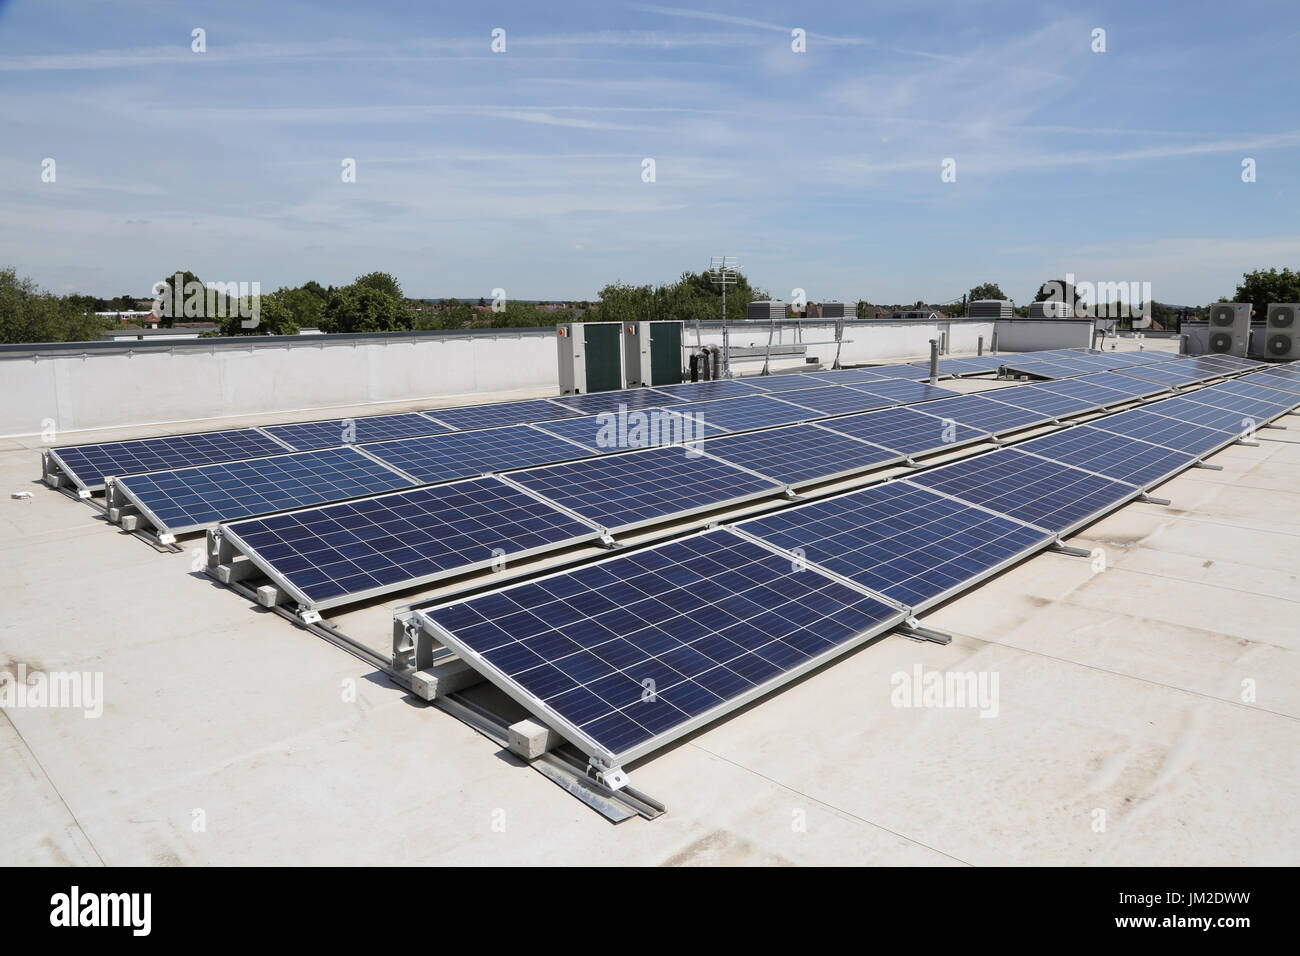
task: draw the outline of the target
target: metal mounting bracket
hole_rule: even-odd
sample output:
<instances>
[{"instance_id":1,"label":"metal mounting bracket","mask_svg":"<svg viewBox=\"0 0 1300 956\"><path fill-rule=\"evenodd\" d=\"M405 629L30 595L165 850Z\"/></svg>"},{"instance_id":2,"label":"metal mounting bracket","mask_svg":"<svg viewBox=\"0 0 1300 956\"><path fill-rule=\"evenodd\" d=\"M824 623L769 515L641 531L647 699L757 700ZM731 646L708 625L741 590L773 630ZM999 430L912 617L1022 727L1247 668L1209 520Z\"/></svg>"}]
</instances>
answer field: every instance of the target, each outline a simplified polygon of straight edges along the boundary
<instances>
[{"instance_id":1,"label":"metal mounting bracket","mask_svg":"<svg viewBox=\"0 0 1300 956\"><path fill-rule=\"evenodd\" d=\"M588 775L602 785L613 791L621 790L629 784L629 778L621 767L608 767L596 757L591 757L587 770Z\"/></svg>"},{"instance_id":2,"label":"metal mounting bracket","mask_svg":"<svg viewBox=\"0 0 1300 956\"><path fill-rule=\"evenodd\" d=\"M1048 547L1051 551L1071 556L1086 558L1091 558L1091 552L1085 549L1067 545L1058 540Z\"/></svg>"},{"instance_id":3,"label":"metal mounting bracket","mask_svg":"<svg viewBox=\"0 0 1300 956\"><path fill-rule=\"evenodd\" d=\"M1225 469L1220 465L1210 464L1203 461L1198 461L1191 467L1209 470L1222 471Z\"/></svg>"},{"instance_id":4,"label":"metal mounting bracket","mask_svg":"<svg viewBox=\"0 0 1300 956\"><path fill-rule=\"evenodd\" d=\"M913 640L930 642L946 646L952 642L952 635L922 626L915 616L910 616L903 622L904 628L901 633Z\"/></svg>"},{"instance_id":5,"label":"metal mounting bracket","mask_svg":"<svg viewBox=\"0 0 1300 956\"><path fill-rule=\"evenodd\" d=\"M1268 429L1287 430L1288 426L1283 425L1279 425L1275 423L1267 423L1258 427Z\"/></svg>"},{"instance_id":6,"label":"metal mounting bracket","mask_svg":"<svg viewBox=\"0 0 1300 956\"><path fill-rule=\"evenodd\" d=\"M1172 504L1171 500L1167 498L1155 497L1143 492L1138 497L1141 501L1152 504L1168 506Z\"/></svg>"},{"instance_id":7,"label":"metal mounting bracket","mask_svg":"<svg viewBox=\"0 0 1300 956\"><path fill-rule=\"evenodd\" d=\"M304 605L299 605L297 611L298 618L305 624L309 625L319 623L321 620L320 612L306 608Z\"/></svg>"},{"instance_id":8,"label":"metal mounting bracket","mask_svg":"<svg viewBox=\"0 0 1300 956\"><path fill-rule=\"evenodd\" d=\"M610 533L606 532L602 532L600 538L601 543L607 548L613 548L619 545L618 543Z\"/></svg>"}]
</instances>

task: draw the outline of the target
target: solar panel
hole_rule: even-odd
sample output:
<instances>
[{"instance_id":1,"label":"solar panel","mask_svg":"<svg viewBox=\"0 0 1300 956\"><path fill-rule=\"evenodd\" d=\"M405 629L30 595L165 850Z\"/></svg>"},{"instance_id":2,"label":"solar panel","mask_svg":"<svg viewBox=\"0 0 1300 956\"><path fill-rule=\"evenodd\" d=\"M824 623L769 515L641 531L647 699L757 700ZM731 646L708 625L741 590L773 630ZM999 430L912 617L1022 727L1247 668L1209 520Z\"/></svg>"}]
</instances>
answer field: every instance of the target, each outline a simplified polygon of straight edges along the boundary
<instances>
[{"instance_id":1,"label":"solar panel","mask_svg":"<svg viewBox=\"0 0 1300 956\"><path fill-rule=\"evenodd\" d=\"M679 415L668 409L652 408L635 409L622 413L608 412L561 421L535 424L535 428L580 444L594 451L605 453L688 443L713 435L725 434L724 430L691 414Z\"/></svg>"},{"instance_id":2,"label":"solar panel","mask_svg":"<svg viewBox=\"0 0 1300 956\"><path fill-rule=\"evenodd\" d=\"M1046 360L1018 361L1005 362L1005 367L1015 373L1029 374L1045 378L1066 378L1081 374L1081 371L1070 366Z\"/></svg>"},{"instance_id":3,"label":"solar panel","mask_svg":"<svg viewBox=\"0 0 1300 956\"><path fill-rule=\"evenodd\" d=\"M654 386L653 391L670 395L678 400L692 402L753 395L757 392L751 384L737 380L713 380L699 382Z\"/></svg>"},{"instance_id":4,"label":"solar panel","mask_svg":"<svg viewBox=\"0 0 1300 956\"><path fill-rule=\"evenodd\" d=\"M956 462L914 475L908 481L1061 534L1136 495L1137 489L1078 469L1034 457L1011 448L997 451Z\"/></svg>"},{"instance_id":5,"label":"solar panel","mask_svg":"<svg viewBox=\"0 0 1300 956\"><path fill-rule=\"evenodd\" d=\"M1247 398L1279 406L1287 410L1300 405L1300 395L1256 382L1247 382L1238 379L1224 382L1211 386L1203 391ZM1191 393L1188 397L1195 397L1196 393Z\"/></svg>"},{"instance_id":6,"label":"solar panel","mask_svg":"<svg viewBox=\"0 0 1300 956\"><path fill-rule=\"evenodd\" d=\"M867 366L862 370L879 377L908 379L917 381L928 378L928 368L923 370L907 364L895 364L897 365L873 366Z\"/></svg>"},{"instance_id":7,"label":"solar panel","mask_svg":"<svg viewBox=\"0 0 1300 956\"><path fill-rule=\"evenodd\" d=\"M1127 351L1121 352L1115 351L1106 354L1117 356L1125 363L1124 367L1134 367L1152 364L1162 364L1171 360L1170 354L1166 353L1155 352Z\"/></svg>"},{"instance_id":8,"label":"solar panel","mask_svg":"<svg viewBox=\"0 0 1300 956\"><path fill-rule=\"evenodd\" d=\"M597 529L492 476L225 524L219 530L295 600L310 609L320 609L411 586L598 537Z\"/></svg>"},{"instance_id":9,"label":"solar panel","mask_svg":"<svg viewBox=\"0 0 1300 956\"><path fill-rule=\"evenodd\" d=\"M1099 419L1090 424L1098 428L1196 455L1203 456L1234 441L1236 435L1167 417L1143 409L1133 409Z\"/></svg>"},{"instance_id":10,"label":"solar panel","mask_svg":"<svg viewBox=\"0 0 1300 956\"><path fill-rule=\"evenodd\" d=\"M511 476L511 480L613 532L779 492L782 486L772 480L759 477L693 450L695 446L654 448L517 472Z\"/></svg>"},{"instance_id":11,"label":"solar panel","mask_svg":"<svg viewBox=\"0 0 1300 956\"><path fill-rule=\"evenodd\" d=\"M265 431L298 450L305 450L447 432L448 428L418 413L404 413L392 415L362 417L268 426Z\"/></svg>"},{"instance_id":12,"label":"solar panel","mask_svg":"<svg viewBox=\"0 0 1300 956\"><path fill-rule=\"evenodd\" d=\"M917 411L966 425L991 434L997 434L1051 421L1053 416L1047 413L1022 408L974 394L925 403L916 407Z\"/></svg>"},{"instance_id":13,"label":"solar panel","mask_svg":"<svg viewBox=\"0 0 1300 956\"><path fill-rule=\"evenodd\" d=\"M116 480L117 488L133 501L158 532L177 534L196 530L218 522L379 493L410 486L416 483L375 461L354 447L342 447L135 475Z\"/></svg>"},{"instance_id":14,"label":"solar panel","mask_svg":"<svg viewBox=\"0 0 1300 956\"><path fill-rule=\"evenodd\" d=\"M1289 410L1291 403L1243 396L1219 391L1213 387L1192 392L1186 396L1189 400L1221 409L1240 412L1262 422L1271 420Z\"/></svg>"},{"instance_id":15,"label":"solar panel","mask_svg":"<svg viewBox=\"0 0 1300 956\"><path fill-rule=\"evenodd\" d=\"M1145 407L1154 413L1215 429L1240 435L1254 430L1260 422L1258 418L1237 411L1222 409L1183 397L1153 403Z\"/></svg>"},{"instance_id":16,"label":"solar panel","mask_svg":"<svg viewBox=\"0 0 1300 956\"><path fill-rule=\"evenodd\" d=\"M813 374L781 373L772 375L746 377L742 381L764 392L780 392L805 389L818 386L818 381Z\"/></svg>"},{"instance_id":17,"label":"solar panel","mask_svg":"<svg viewBox=\"0 0 1300 956\"><path fill-rule=\"evenodd\" d=\"M456 429L475 429L534 422L540 422L574 417L578 413L572 409L566 408L544 399L537 399L458 407L430 409L425 414Z\"/></svg>"},{"instance_id":18,"label":"solar panel","mask_svg":"<svg viewBox=\"0 0 1300 956\"><path fill-rule=\"evenodd\" d=\"M629 762L785 683L901 622L902 612L812 568L795 568L789 558L723 528L416 614L464 660L585 753L613 765Z\"/></svg>"},{"instance_id":19,"label":"solar panel","mask_svg":"<svg viewBox=\"0 0 1300 956\"><path fill-rule=\"evenodd\" d=\"M1160 383L1149 382L1120 374L1115 370L1081 377L1075 380L1103 386L1114 391L1120 392L1136 399L1168 392L1168 386Z\"/></svg>"},{"instance_id":20,"label":"solar panel","mask_svg":"<svg viewBox=\"0 0 1300 956\"><path fill-rule=\"evenodd\" d=\"M791 486L820 481L903 460L903 455L814 425L793 425L773 430L711 439L702 446L709 454L739 466L753 470Z\"/></svg>"},{"instance_id":21,"label":"solar panel","mask_svg":"<svg viewBox=\"0 0 1300 956\"><path fill-rule=\"evenodd\" d=\"M1191 367L1184 367L1184 363L1176 362L1168 362L1157 365L1123 369L1110 373L1125 377L1177 387L1193 384L1204 379L1206 374Z\"/></svg>"},{"instance_id":22,"label":"solar panel","mask_svg":"<svg viewBox=\"0 0 1300 956\"><path fill-rule=\"evenodd\" d=\"M558 462L593 455L594 451L527 425L512 425L502 427L413 438L367 445L366 451L412 476L422 483L432 483L540 464Z\"/></svg>"},{"instance_id":23,"label":"solar panel","mask_svg":"<svg viewBox=\"0 0 1300 956\"><path fill-rule=\"evenodd\" d=\"M1039 383L1033 387L1046 391L1076 398L1092 403L1096 407L1108 406L1133 401L1133 396L1092 381L1097 376L1082 376L1084 377Z\"/></svg>"},{"instance_id":24,"label":"solar panel","mask_svg":"<svg viewBox=\"0 0 1300 956\"><path fill-rule=\"evenodd\" d=\"M1102 474L1109 478L1146 488L1161 481L1193 464L1199 456L1187 452L1170 450L1154 444L1095 428L1089 425L1080 425L1016 445L1017 450Z\"/></svg>"},{"instance_id":25,"label":"solar panel","mask_svg":"<svg viewBox=\"0 0 1300 956\"><path fill-rule=\"evenodd\" d=\"M953 397L960 394L951 390L913 381L900 379L869 383L863 383L846 386L889 401L898 404L913 404L940 398ZM790 400L798 400L792 396Z\"/></svg>"},{"instance_id":26,"label":"solar panel","mask_svg":"<svg viewBox=\"0 0 1300 956\"><path fill-rule=\"evenodd\" d=\"M633 410L677 404L682 399L646 388L638 388L613 391L562 396L550 400L587 415L609 412L617 413L622 408Z\"/></svg>"},{"instance_id":27,"label":"solar panel","mask_svg":"<svg viewBox=\"0 0 1300 956\"><path fill-rule=\"evenodd\" d=\"M1198 366L1235 371L1263 367L1263 363L1255 360L1248 359L1233 355L1221 354L1209 354L1193 357L1179 357L1183 360L1194 361Z\"/></svg>"},{"instance_id":28,"label":"solar panel","mask_svg":"<svg viewBox=\"0 0 1300 956\"><path fill-rule=\"evenodd\" d=\"M1300 376L1291 376L1282 374L1275 370L1269 370L1264 372L1250 373L1239 378L1235 381L1250 383L1281 390L1300 395Z\"/></svg>"},{"instance_id":29,"label":"solar panel","mask_svg":"<svg viewBox=\"0 0 1300 956\"><path fill-rule=\"evenodd\" d=\"M765 394L707 402L689 403L673 407L673 411L697 415L699 420L713 427L728 431L743 431L804 421L810 418L819 417L820 413Z\"/></svg>"},{"instance_id":30,"label":"solar panel","mask_svg":"<svg viewBox=\"0 0 1300 956\"><path fill-rule=\"evenodd\" d=\"M885 380L882 376L875 374L874 370L855 368L823 371L810 374L819 384L824 385L837 384L841 385L845 384L867 382L878 382Z\"/></svg>"},{"instance_id":31,"label":"solar panel","mask_svg":"<svg viewBox=\"0 0 1300 956\"><path fill-rule=\"evenodd\" d=\"M1054 536L1017 521L953 500L904 482L891 482L741 522L737 528L916 610L942 600L1050 542Z\"/></svg>"},{"instance_id":32,"label":"solar panel","mask_svg":"<svg viewBox=\"0 0 1300 956\"><path fill-rule=\"evenodd\" d=\"M833 385L784 394L781 400L794 403L825 416L855 412L896 404L894 401L841 385Z\"/></svg>"},{"instance_id":33,"label":"solar panel","mask_svg":"<svg viewBox=\"0 0 1300 956\"><path fill-rule=\"evenodd\" d=\"M248 428L116 442L59 447L51 450L51 454L79 488L92 491L103 488L105 478L192 465L273 455L286 451L285 445L257 429Z\"/></svg>"},{"instance_id":34,"label":"solar panel","mask_svg":"<svg viewBox=\"0 0 1300 956\"><path fill-rule=\"evenodd\" d=\"M988 397L1025 409L1058 418L1094 410L1099 407L1098 403L1078 397L1050 390L1038 385L1024 385L997 389L988 393Z\"/></svg>"},{"instance_id":35,"label":"solar panel","mask_svg":"<svg viewBox=\"0 0 1300 956\"><path fill-rule=\"evenodd\" d=\"M941 358L938 362L938 371L941 376L958 376L983 373L995 371L1000 367L1003 361L1000 357L990 355L981 357ZM930 365L929 361L907 363L912 367L920 370L924 376L928 377Z\"/></svg>"},{"instance_id":36,"label":"solar panel","mask_svg":"<svg viewBox=\"0 0 1300 956\"><path fill-rule=\"evenodd\" d=\"M984 438L987 432L932 416L910 408L899 407L832 419L818 424L822 427L884 447L907 456L917 456L958 447Z\"/></svg>"}]
</instances>

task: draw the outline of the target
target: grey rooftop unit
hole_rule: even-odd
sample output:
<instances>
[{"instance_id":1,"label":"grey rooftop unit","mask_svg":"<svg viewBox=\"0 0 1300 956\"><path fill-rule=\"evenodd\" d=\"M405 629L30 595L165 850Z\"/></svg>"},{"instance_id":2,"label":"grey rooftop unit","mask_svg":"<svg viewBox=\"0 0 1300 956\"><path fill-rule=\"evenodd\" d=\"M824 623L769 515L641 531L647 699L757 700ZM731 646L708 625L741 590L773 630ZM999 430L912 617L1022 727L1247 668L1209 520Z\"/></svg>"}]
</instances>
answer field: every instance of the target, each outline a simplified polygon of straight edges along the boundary
<instances>
[{"instance_id":1,"label":"grey rooftop unit","mask_svg":"<svg viewBox=\"0 0 1300 956\"><path fill-rule=\"evenodd\" d=\"M1013 317L1014 312L1012 303L1008 300L983 299L985 300L972 300L969 305L968 314L971 317L998 318L1008 319Z\"/></svg>"},{"instance_id":2,"label":"grey rooftop unit","mask_svg":"<svg viewBox=\"0 0 1300 956\"><path fill-rule=\"evenodd\" d=\"M786 318L787 304L781 300L751 301L747 306L746 318L753 320L781 320Z\"/></svg>"},{"instance_id":3,"label":"grey rooftop unit","mask_svg":"<svg viewBox=\"0 0 1300 956\"><path fill-rule=\"evenodd\" d=\"M836 301L822 302L822 317L827 318L854 318L856 315L856 304L852 303L845 303Z\"/></svg>"},{"instance_id":4,"label":"grey rooftop unit","mask_svg":"<svg viewBox=\"0 0 1300 956\"><path fill-rule=\"evenodd\" d=\"M1033 318L1071 318L1069 303L1051 299L1031 303L1028 307L1028 317Z\"/></svg>"}]
</instances>

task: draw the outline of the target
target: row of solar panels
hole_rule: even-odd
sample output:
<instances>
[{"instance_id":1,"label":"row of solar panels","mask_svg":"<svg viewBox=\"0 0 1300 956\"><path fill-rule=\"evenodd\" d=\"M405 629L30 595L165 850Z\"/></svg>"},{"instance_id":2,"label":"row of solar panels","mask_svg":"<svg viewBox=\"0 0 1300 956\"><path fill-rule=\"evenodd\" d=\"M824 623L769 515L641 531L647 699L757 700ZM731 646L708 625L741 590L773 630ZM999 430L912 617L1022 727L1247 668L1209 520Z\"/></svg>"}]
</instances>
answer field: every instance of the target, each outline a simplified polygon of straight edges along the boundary
<instances>
[{"instance_id":1,"label":"row of solar panels","mask_svg":"<svg viewBox=\"0 0 1300 956\"><path fill-rule=\"evenodd\" d=\"M1004 360L1003 367L1009 371L1045 378L1064 379L1106 370L1121 370L1126 374L1145 380L1178 387L1194 380L1188 377L1204 370L1242 371L1265 368L1265 363L1229 355L1171 356L1167 354L1139 352L1098 352L1078 353L1067 350L1052 352L1040 352Z\"/></svg>"},{"instance_id":2,"label":"row of solar panels","mask_svg":"<svg viewBox=\"0 0 1300 956\"><path fill-rule=\"evenodd\" d=\"M1111 415L897 480L867 487L417 612L419 624L537 717L609 769L638 758L822 664L1056 541L1238 438L1240 432L1300 406L1300 365L1290 365Z\"/></svg>"},{"instance_id":3,"label":"row of solar panels","mask_svg":"<svg viewBox=\"0 0 1300 956\"><path fill-rule=\"evenodd\" d=\"M603 413L671 406L687 414L696 412L696 404L726 398L772 396L835 384L887 383L892 379L917 380L926 376L925 370L910 364L857 369L693 383L433 410L196 433L117 442L55 447L48 452L48 460L84 494L104 489L106 478L190 466L265 457L282 453L528 423L556 423L572 419L571 431L582 433L592 427L590 419ZM944 376L996 371L1001 361L995 355L946 361ZM774 422L785 409L780 402L761 403ZM1027 360L1056 353L1026 353Z\"/></svg>"},{"instance_id":4,"label":"row of solar panels","mask_svg":"<svg viewBox=\"0 0 1300 956\"><path fill-rule=\"evenodd\" d=\"M746 434L708 439L688 446L652 448L543 466L223 524L216 533L251 561L305 610L318 610L436 581L550 550L557 550L637 528L781 494L788 488L822 481L1132 401L1164 389L1108 372L1084 378L1004 388L990 394L963 395ZM1231 387L1267 393L1261 386L1226 383ZM1263 397L1233 396L1243 402L1263 402Z\"/></svg>"},{"instance_id":5,"label":"row of solar panels","mask_svg":"<svg viewBox=\"0 0 1300 956\"><path fill-rule=\"evenodd\" d=\"M115 479L109 495L110 507L133 504L159 534L173 536L235 519L400 489L622 450L686 442L880 408L926 402L929 414L966 413L955 421L995 433L1020 424L1025 416L975 398L930 405L936 399L958 399L954 392L899 378L870 378L864 369L831 373L840 384L809 387L776 395L753 395L640 409L625 416L597 415L543 423L463 431L151 472ZM1107 372L1072 380L999 391L998 401L1056 415L1078 413L1159 392L1165 387ZM772 454L758 437L738 438L710 443L707 450L740 465L783 459L787 466L774 476L791 486L829 478L817 469L790 472L803 453L796 442ZM885 461L859 462L860 455L850 455L846 473ZM908 445L903 449L887 446L909 457L932 449ZM793 441L813 433L788 434ZM1223 373L1203 371L1208 378Z\"/></svg>"}]
</instances>

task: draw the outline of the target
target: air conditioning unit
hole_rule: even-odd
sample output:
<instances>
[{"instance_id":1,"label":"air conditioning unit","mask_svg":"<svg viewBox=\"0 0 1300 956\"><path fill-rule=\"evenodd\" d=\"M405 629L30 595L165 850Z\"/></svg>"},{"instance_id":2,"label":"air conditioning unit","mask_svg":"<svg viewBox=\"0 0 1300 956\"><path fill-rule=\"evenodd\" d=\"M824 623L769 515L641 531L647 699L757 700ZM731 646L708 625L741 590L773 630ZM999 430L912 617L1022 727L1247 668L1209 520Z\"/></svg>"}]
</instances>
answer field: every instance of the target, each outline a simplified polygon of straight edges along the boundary
<instances>
[{"instance_id":1,"label":"air conditioning unit","mask_svg":"<svg viewBox=\"0 0 1300 956\"><path fill-rule=\"evenodd\" d=\"M1208 354L1230 354L1245 358L1247 355L1250 337L1250 320L1252 308L1251 303L1214 303L1209 309L1207 350Z\"/></svg>"},{"instance_id":2,"label":"air conditioning unit","mask_svg":"<svg viewBox=\"0 0 1300 956\"><path fill-rule=\"evenodd\" d=\"M1264 346L1263 351L1269 358L1284 360L1300 359L1300 303L1273 303L1268 306L1266 323L1264 331Z\"/></svg>"}]
</instances>

